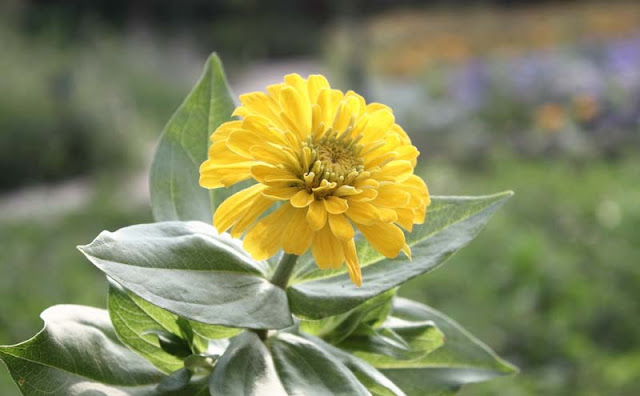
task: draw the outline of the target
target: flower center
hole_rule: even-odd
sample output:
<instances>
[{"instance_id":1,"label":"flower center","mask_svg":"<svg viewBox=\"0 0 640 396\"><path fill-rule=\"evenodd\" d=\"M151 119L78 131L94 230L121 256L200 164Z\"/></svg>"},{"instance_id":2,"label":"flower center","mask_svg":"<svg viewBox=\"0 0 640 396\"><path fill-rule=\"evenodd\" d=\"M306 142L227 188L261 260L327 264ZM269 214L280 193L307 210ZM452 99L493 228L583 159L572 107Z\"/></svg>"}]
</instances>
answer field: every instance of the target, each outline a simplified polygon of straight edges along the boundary
<instances>
[{"instance_id":1,"label":"flower center","mask_svg":"<svg viewBox=\"0 0 640 396\"><path fill-rule=\"evenodd\" d=\"M325 144L321 144L316 147L316 154L317 160L319 160L324 170L330 174L341 175L346 175L351 171L356 169L361 163L353 154L353 150L349 147L331 142Z\"/></svg>"},{"instance_id":2,"label":"flower center","mask_svg":"<svg viewBox=\"0 0 640 396\"><path fill-rule=\"evenodd\" d=\"M362 149L362 145L358 144L360 137L353 139L348 136L351 128L339 135L330 130L319 138L310 137L303 145L303 150L302 154L305 186L309 192L313 192L318 197L330 195L337 188L343 185L353 185L354 181L364 170L363 160L359 155Z\"/></svg>"}]
</instances>

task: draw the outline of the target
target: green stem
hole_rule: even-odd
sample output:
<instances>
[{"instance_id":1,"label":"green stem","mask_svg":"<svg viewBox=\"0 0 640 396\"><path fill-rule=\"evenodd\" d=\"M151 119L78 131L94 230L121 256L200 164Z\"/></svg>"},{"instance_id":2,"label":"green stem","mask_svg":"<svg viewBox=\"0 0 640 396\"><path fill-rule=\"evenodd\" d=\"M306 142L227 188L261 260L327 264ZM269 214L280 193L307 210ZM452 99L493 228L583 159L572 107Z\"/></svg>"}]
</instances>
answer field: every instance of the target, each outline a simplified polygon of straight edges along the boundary
<instances>
[{"instance_id":1,"label":"green stem","mask_svg":"<svg viewBox=\"0 0 640 396\"><path fill-rule=\"evenodd\" d=\"M297 260L299 256L291 254L284 253L279 262L273 275L271 279L271 283L283 289L286 289L287 284L295 266Z\"/></svg>"},{"instance_id":2,"label":"green stem","mask_svg":"<svg viewBox=\"0 0 640 396\"><path fill-rule=\"evenodd\" d=\"M271 283L285 290L289 280L292 274L297 260L299 256L292 254L284 253L279 262L273 275L271 279ZM263 342L267 337L268 329L257 329L253 330L259 337Z\"/></svg>"}]
</instances>

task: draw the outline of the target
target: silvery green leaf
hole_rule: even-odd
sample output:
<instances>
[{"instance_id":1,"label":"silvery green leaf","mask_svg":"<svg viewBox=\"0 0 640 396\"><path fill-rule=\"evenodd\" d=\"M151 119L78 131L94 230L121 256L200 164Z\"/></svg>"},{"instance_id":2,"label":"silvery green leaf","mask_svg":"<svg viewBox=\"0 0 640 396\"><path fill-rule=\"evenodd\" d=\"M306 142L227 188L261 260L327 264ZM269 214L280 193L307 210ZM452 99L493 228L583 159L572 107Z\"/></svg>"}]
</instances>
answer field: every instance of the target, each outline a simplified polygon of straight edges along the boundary
<instances>
[{"instance_id":1,"label":"silvery green leaf","mask_svg":"<svg viewBox=\"0 0 640 396\"><path fill-rule=\"evenodd\" d=\"M57 305L44 311L41 316L45 323L44 328L34 337L20 344L12 346L0 346L0 358L7 366L21 393L26 396L74 396L97 395L122 396L157 396L156 386L167 377L149 362L120 343L111 325L107 311L89 307L70 305ZM190 383L185 389L172 395L179 396L201 396L208 395L208 387L202 383Z\"/></svg>"},{"instance_id":2,"label":"silvery green leaf","mask_svg":"<svg viewBox=\"0 0 640 396\"><path fill-rule=\"evenodd\" d=\"M206 222L212 222L212 210L229 192L224 189L209 191L199 186L199 168L201 163L206 160L210 134L223 122L230 120L234 107L234 102L229 89L220 59L214 52L208 59L203 74L183 103L174 114L166 126L156 150L150 176L150 191L153 214L156 221L183 220L198 220Z\"/></svg>"},{"instance_id":3,"label":"silvery green leaf","mask_svg":"<svg viewBox=\"0 0 640 396\"><path fill-rule=\"evenodd\" d=\"M272 357L267 348L254 332L243 332L232 339L230 345L218 361L210 381L211 395L240 396L262 395L277 396L286 396L286 393L276 371Z\"/></svg>"},{"instance_id":4,"label":"silvery green leaf","mask_svg":"<svg viewBox=\"0 0 640 396\"><path fill-rule=\"evenodd\" d=\"M232 327L263 328L283 328L291 325L292 321L285 292L268 281L263 275L264 264L253 260L237 248L237 243L226 234L218 234L212 226L199 222L164 222L126 227L114 232L103 232L90 244L79 248L91 262L122 286L144 300L182 317L199 322Z\"/></svg>"},{"instance_id":5,"label":"silvery green leaf","mask_svg":"<svg viewBox=\"0 0 640 396\"><path fill-rule=\"evenodd\" d=\"M316 319L341 314L386 291L396 287L413 278L428 272L439 266L458 250L471 241L488 221L493 213L512 196L513 192L504 192L495 195L474 197L433 197L424 224L415 226L412 232L406 234L406 240L412 251L413 261L401 255L395 259L386 259L362 240L357 247L360 262L362 266L362 288L355 287L344 269L337 271L316 270L313 263L303 261L287 291L292 312L299 316L311 319Z\"/></svg>"}]
</instances>

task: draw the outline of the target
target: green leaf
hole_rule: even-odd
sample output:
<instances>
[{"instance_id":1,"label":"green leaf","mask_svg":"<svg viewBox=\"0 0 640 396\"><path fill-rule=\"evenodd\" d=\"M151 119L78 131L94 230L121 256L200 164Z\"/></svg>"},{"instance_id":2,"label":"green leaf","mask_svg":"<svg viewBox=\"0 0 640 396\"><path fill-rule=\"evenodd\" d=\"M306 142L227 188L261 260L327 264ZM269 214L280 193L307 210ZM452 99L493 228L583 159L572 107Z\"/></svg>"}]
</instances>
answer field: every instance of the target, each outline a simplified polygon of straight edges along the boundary
<instances>
[{"instance_id":1,"label":"green leaf","mask_svg":"<svg viewBox=\"0 0 640 396\"><path fill-rule=\"evenodd\" d=\"M152 330L145 333L145 335L152 334L156 336L163 351L173 356L183 359L193 354L188 342L178 336L168 332L161 330Z\"/></svg>"},{"instance_id":2,"label":"green leaf","mask_svg":"<svg viewBox=\"0 0 640 396\"><path fill-rule=\"evenodd\" d=\"M41 316L45 323L43 330L29 340L14 346L0 346L0 357L8 367L22 394L28 396L61 396L100 395L107 394L111 396L146 396L157 395L156 386L165 378L164 374L155 368L147 361L120 343L111 325L107 311L95 308L71 305L58 305L45 310ZM173 394L183 396L202 396L206 394L206 386L201 383L192 383L182 392Z\"/></svg>"},{"instance_id":3,"label":"green leaf","mask_svg":"<svg viewBox=\"0 0 640 396\"><path fill-rule=\"evenodd\" d=\"M477 197L434 197L423 225L415 226L413 232L407 235L407 242L411 247L413 255L413 262L403 256L395 259L383 258L367 244L359 243L357 248L362 267L363 282L361 288L354 287L344 269L338 272L308 270L314 266L303 263L302 272L298 272L287 291L292 312L298 316L315 319L344 313L369 299L437 267L453 254L473 239L495 211L511 196L511 191L494 195Z\"/></svg>"},{"instance_id":4,"label":"green leaf","mask_svg":"<svg viewBox=\"0 0 640 396\"><path fill-rule=\"evenodd\" d=\"M369 300L348 312L338 315L316 320L301 320L299 329L305 333L317 336L332 344L336 344L342 341L350 335L363 324L365 324L370 327L376 327L384 322L391 309L391 303L397 289L393 289Z\"/></svg>"},{"instance_id":5,"label":"green leaf","mask_svg":"<svg viewBox=\"0 0 640 396\"><path fill-rule=\"evenodd\" d=\"M120 340L127 346L147 359L163 372L171 373L183 366L182 360L166 353L159 345L157 337L151 333L156 330L163 330L172 334L177 335L186 332L180 327L191 326L194 335L191 349L201 352L206 351L209 345L209 340L230 337L238 333L240 329L211 325L185 320L132 294L110 279L108 303L108 309L113 326Z\"/></svg>"},{"instance_id":6,"label":"green leaf","mask_svg":"<svg viewBox=\"0 0 640 396\"><path fill-rule=\"evenodd\" d=\"M435 325L432 321L421 321L415 322L391 317L379 328L365 328L350 336L337 346L343 349L351 351L354 355L363 359L377 367L395 366L399 361L408 360L414 361L432 352L444 344L444 335Z\"/></svg>"},{"instance_id":7,"label":"green leaf","mask_svg":"<svg viewBox=\"0 0 640 396\"><path fill-rule=\"evenodd\" d=\"M171 324L176 322L173 318L166 320L157 320L152 317L131 298L128 292L113 282L110 282L108 301L108 311L115 331L121 341L126 345L149 361L161 370L167 373L173 372L183 367L183 361L163 351L158 342L157 336L147 333L155 330L176 331ZM150 306L158 311L161 316L165 313L175 316L157 307Z\"/></svg>"},{"instance_id":8,"label":"green leaf","mask_svg":"<svg viewBox=\"0 0 640 396\"><path fill-rule=\"evenodd\" d=\"M234 336L239 333L241 329L229 327L214 325L191 321L188 321L191 325L193 332L197 335L203 338L211 340L213 339L230 338Z\"/></svg>"},{"instance_id":9,"label":"green leaf","mask_svg":"<svg viewBox=\"0 0 640 396\"><path fill-rule=\"evenodd\" d=\"M200 322L234 327L261 328L282 328L292 325L286 294L263 277L264 264L253 261L245 254L237 250L237 243L226 234L219 235L212 226L198 222L165 222L126 227L115 232L103 232L90 244L79 248L91 262L126 289L155 305L185 318Z\"/></svg>"},{"instance_id":10,"label":"green leaf","mask_svg":"<svg viewBox=\"0 0 640 396\"><path fill-rule=\"evenodd\" d=\"M311 341L330 354L334 356L352 372L357 378L373 395L386 396L405 396L404 392L399 388L379 371L365 361L358 358L353 355L333 346L317 337L311 336L307 334L301 333L300 336Z\"/></svg>"},{"instance_id":11,"label":"green leaf","mask_svg":"<svg viewBox=\"0 0 640 396\"><path fill-rule=\"evenodd\" d=\"M163 393L174 392L182 390L188 386L192 376L191 372L185 368L183 368L176 371L159 383L159 384L156 388L158 392Z\"/></svg>"},{"instance_id":12,"label":"green leaf","mask_svg":"<svg viewBox=\"0 0 640 396\"><path fill-rule=\"evenodd\" d=\"M158 221L181 220L198 220L211 223L212 217L212 207L221 200L216 198L213 191L209 191L199 186L199 168L201 163L206 160L210 134L223 122L230 120L234 108L234 104L220 60L215 53L209 57L202 76L166 126L157 148L151 169L150 182L151 201L154 218Z\"/></svg>"},{"instance_id":13,"label":"green leaf","mask_svg":"<svg viewBox=\"0 0 640 396\"><path fill-rule=\"evenodd\" d=\"M367 389L360 383L355 375L337 358L307 339L288 333L280 333L275 337L269 338L268 343L273 356L278 374L288 394L309 396L314 395L322 396L327 395L369 395Z\"/></svg>"},{"instance_id":14,"label":"green leaf","mask_svg":"<svg viewBox=\"0 0 640 396\"><path fill-rule=\"evenodd\" d=\"M401 298L395 298L393 305L393 317L404 320L418 322L433 321L446 336L446 342L442 347L427 355L417 360L397 361L392 364L386 363L374 365L409 395L437 395L455 391L464 384L485 381L498 376L516 373L518 369L499 357L487 346L467 332L458 324L443 314L425 305Z\"/></svg>"},{"instance_id":15,"label":"green leaf","mask_svg":"<svg viewBox=\"0 0 640 396\"><path fill-rule=\"evenodd\" d=\"M244 332L232 339L230 345L217 363L213 374L210 380L210 390L212 395L238 396L253 395L286 396L286 393L275 369L273 359L264 344L254 332Z\"/></svg>"}]
</instances>

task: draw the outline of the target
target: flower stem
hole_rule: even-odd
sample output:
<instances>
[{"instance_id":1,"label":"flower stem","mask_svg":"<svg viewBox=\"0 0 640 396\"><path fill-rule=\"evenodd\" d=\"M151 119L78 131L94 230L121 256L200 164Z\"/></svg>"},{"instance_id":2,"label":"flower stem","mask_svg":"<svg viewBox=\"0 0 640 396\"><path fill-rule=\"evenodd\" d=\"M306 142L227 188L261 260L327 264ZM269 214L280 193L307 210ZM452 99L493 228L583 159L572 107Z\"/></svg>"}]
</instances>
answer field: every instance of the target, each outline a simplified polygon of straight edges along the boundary
<instances>
[{"instance_id":1,"label":"flower stem","mask_svg":"<svg viewBox=\"0 0 640 396\"><path fill-rule=\"evenodd\" d=\"M283 289L286 289L287 284L295 266L297 260L299 256L291 254L284 253L279 262L273 275L271 279L271 283Z\"/></svg>"},{"instance_id":2,"label":"flower stem","mask_svg":"<svg viewBox=\"0 0 640 396\"><path fill-rule=\"evenodd\" d=\"M297 260L299 256L291 254L284 253L279 262L273 275L271 279L271 283L285 290L291 276ZM263 342L267 337L268 329L257 329L253 330L259 337Z\"/></svg>"}]
</instances>

